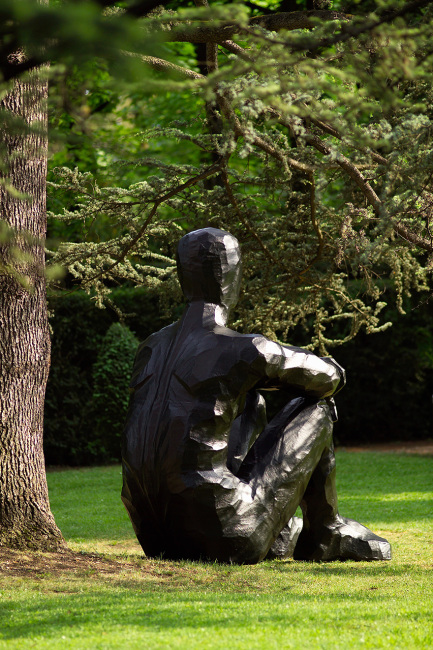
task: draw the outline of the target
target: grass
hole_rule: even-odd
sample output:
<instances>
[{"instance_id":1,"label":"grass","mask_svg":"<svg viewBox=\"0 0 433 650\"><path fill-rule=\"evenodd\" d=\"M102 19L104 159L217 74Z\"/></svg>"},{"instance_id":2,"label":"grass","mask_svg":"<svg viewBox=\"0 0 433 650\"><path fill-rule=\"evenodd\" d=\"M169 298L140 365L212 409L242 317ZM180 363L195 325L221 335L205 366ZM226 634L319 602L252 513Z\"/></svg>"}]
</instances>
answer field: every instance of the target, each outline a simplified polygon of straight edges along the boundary
<instances>
[{"instance_id":1,"label":"grass","mask_svg":"<svg viewBox=\"0 0 433 650\"><path fill-rule=\"evenodd\" d=\"M265 562L255 566L234 566L144 559L119 498L121 478L119 466L48 472L52 509L73 553L63 555L11 553L0 573L0 648L58 648L65 649L152 648L271 648L334 649L361 648L433 648L433 458L380 453L347 453L342 451L337 454L340 511L346 516L358 519L392 542L394 556L392 562L311 564L288 561Z\"/></svg>"}]
</instances>

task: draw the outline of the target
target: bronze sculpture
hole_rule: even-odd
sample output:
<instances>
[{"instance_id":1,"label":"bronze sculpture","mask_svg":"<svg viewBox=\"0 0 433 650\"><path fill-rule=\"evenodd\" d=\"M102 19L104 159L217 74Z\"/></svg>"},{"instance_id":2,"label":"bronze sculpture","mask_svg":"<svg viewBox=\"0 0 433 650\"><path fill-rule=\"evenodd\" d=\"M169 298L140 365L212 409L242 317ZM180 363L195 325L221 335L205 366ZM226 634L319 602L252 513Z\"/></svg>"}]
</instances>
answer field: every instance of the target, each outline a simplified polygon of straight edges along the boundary
<instances>
[{"instance_id":1,"label":"bronze sculpture","mask_svg":"<svg viewBox=\"0 0 433 650\"><path fill-rule=\"evenodd\" d=\"M237 303L241 276L241 260L238 242L231 234L210 227L189 233L180 240L178 250L178 274L187 305L180 320L154 334L138 347L131 384L133 389L123 442L123 481L122 498L146 556L176 559L208 559L226 562L255 563L266 557L290 557L301 560L326 561L339 559L382 560L391 559L390 543L356 522L342 517L338 514L332 434L332 397L345 383L344 371L332 358L320 358L302 349L282 345L257 334L242 335L226 327L229 311ZM260 390L284 388L292 393L283 409L267 424L265 403ZM303 510L303 521L293 516L299 504Z\"/></svg>"}]
</instances>

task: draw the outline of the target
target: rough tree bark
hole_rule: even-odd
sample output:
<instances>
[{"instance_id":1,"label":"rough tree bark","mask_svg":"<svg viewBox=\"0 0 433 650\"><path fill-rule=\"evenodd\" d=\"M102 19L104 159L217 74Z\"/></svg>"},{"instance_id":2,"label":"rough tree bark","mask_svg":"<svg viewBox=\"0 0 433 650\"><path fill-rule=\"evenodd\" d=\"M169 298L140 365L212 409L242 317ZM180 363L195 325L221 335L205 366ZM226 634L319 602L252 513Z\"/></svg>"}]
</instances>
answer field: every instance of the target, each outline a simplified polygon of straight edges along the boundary
<instances>
[{"instance_id":1,"label":"rough tree bark","mask_svg":"<svg viewBox=\"0 0 433 650\"><path fill-rule=\"evenodd\" d=\"M45 103L48 85L33 71L27 83L15 82L13 91L3 100L1 107L20 117L36 131L24 133L11 133L0 123L0 137L6 149L7 179L22 196L14 196L0 183L0 217L7 226L8 235L0 240L0 525L0 544L18 548L35 548L41 550L55 550L63 545L64 541L50 510L42 444L44 399L50 361L50 341L48 325L46 297L44 242L46 231L46 147L47 143Z\"/></svg>"}]
</instances>

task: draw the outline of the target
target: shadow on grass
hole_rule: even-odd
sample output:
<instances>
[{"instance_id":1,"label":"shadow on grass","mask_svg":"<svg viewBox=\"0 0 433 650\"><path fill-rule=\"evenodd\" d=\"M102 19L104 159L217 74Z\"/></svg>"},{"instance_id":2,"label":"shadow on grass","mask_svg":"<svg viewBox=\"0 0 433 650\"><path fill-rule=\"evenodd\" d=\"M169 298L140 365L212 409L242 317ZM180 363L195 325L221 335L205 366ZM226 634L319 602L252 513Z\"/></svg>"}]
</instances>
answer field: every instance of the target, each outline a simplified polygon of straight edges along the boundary
<instances>
[{"instance_id":1,"label":"shadow on grass","mask_svg":"<svg viewBox=\"0 0 433 650\"><path fill-rule=\"evenodd\" d=\"M197 591L175 583L155 584L145 587L142 583L129 580L118 580L109 584L110 591L100 582L93 587L88 585L83 593L70 593L83 587L73 582L54 596L38 593L28 594L24 600L4 604L0 616L0 639L7 640L40 636L55 637L65 633L81 635L87 626L93 635L102 629L126 628L130 632L135 628L158 632L170 629L182 630L190 629L202 632L208 629L253 628L256 626L282 626L302 629L310 624L312 612L319 615L320 623L323 627L349 624L356 615L358 623L369 623L377 617L390 618L399 616L398 609L405 606L408 621L412 616L419 620L430 615L429 605L422 601L406 606L407 595L404 591L393 595L393 611L380 589L381 578L387 576L390 589L400 578L404 582L407 572L406 567L396 567L391 571L388 565L361 566L357 577L368 580L353 581L354 564L334 566L328 565L309 566L309 578L316 578L304 592L297 575L291 576L297 580L276 590L273 586L264 587L258 582L245 585L231 584L230 579L215 573L213 582L204 590L202 584L197 585ZM426 581L433 576L426 576L425 571L419 571L419 577ZM345 579L330 583L330 576L337 576ZM417 570L410 576L416 582ZM282 562L277 570L285 571ZM324 594L322 587L325 582L327 587Z\"/></svg>"}]
</instances>

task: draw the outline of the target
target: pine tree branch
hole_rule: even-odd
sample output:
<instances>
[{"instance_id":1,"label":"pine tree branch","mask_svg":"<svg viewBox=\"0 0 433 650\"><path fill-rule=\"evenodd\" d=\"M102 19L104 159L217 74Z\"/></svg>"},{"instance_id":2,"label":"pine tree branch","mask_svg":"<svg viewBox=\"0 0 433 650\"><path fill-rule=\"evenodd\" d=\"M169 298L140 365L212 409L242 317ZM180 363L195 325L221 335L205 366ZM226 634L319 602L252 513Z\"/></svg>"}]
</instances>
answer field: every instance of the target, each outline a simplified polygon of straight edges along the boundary
<instances>
[{"instance_id":1,"label":"pine tree branch","mask_svg":"<svg viewBox=\"0 0 433 650\"><path fill-rule=\"evenodd\" d=\"M202 75L194 71L172 63L163 59L151 56L139 55L134 53L124 52L125 54L139 58L145 63L150 66L159 71L170 72L175 72L187 77L198 80L206 78Z\"/></svg>"},{"instance_id":2,"label":"pine tree branch","mask_svg":"<svg viewBox=\"0 0 433 650\"><path fill-rule=\"evenodd\" d=\"M410 231L407 227L400 223L394 221L393 226L394 231L401 237L408 242L433 254L433 243L422 236Z\"/></svg>"},{"instance_id":3,"label":"pine tree branch","mask_svg":"<svg viewBox=\"0 0 433 650\"><path fill-rule=\"evenodd\" d=\"M309 115L309 120L318 128L324 132L340 140L343 140L341 133L331 125L315 118ZM389 161L378 153L374 151L363 151L371 156L372 160L379 164L384 165L388 165Z\"/></svg>"},{"instance_id":4,"label":"pine tree branch","mask_svg":"<svg viewBox=\"0 0 433 650\"><path fill-rule=\"evenodd\" d=\"M219 43L231 40L234 35L242 33L244 26L230 23L218 25L207 25L202 22L191 22L187 23L174 22L172 27L161 33L164 40L170 41L198 43L205 42ZM352 15L334 11L313 11L285 12L251 18L248 24L249 28L260 27L272 31L304 29L312 29L316 24L312 19L316 18L324 21L353 19Z\"/></svg>"},{"instance_id":5,"label":"pine tree branch","mask_svg":"<svg viewBox=\"0 0 433 650\"><path fill-rule=\"evenodd\" d=\"M83 286L87 285L110 272L114 268L124 261L129 252L131 251L145 233L149 225L153 219L160 205L171 198L177 195L189 187L193 186L219 171L223 166L223 159L220 159L218 162L210 166L203 172L191 178L184 183L175 187L154 201L153 206L142 225L134 237L129 241L115 261L107 268L92 276L83 282Z\"/></svg>"},{"instance_id":6,"label":"pine tree branch","mask_svg":"<svg viewBox=\"0 0 433 650\"><path fill-rule=\"evenodd\" d=\"M216 43L212 42L206 42L206 74L208 75L217 70L218 68L218 47ZM198 7L209 7L208 0L194 0L195 5Z\"/></svg>"},{"instance_id":7,"label":"pine tree branch","mask_svg":"<svg viewBox=\"0 0 433 650\"><path fill-rule=\"evenodd\" d=\"M315 179L313 172L310 175L310 215L313 228L316 233L318 241L318 246L314 257L303 270L299 272L299 283L303 278L303 277L312 267L315 263L321 259L324 246L324 239L322 231L317 220L316 209Z\"/></svg>"},{"instance_id":8,"label":"pine tree branch","mask_svg":"<svg viewBox=\"0 0 433 650\"><path fill-rule=\"evenodd\" d=\"M340 155L336 161L337 163L357 185L378 216L383 212L384 206L381 200L368 182L363 176L357 167L345 157ZM433 252L433 246L432 242L418 234L411 231L401 223L393 220L393 229L395 233L410 243L431 253ZM330 151L317 136L310 135L306 135L304 139L309 144L325 155L329 155Z\"/></svg>"},{"instance_id":9,"label":"pine tree branch","mask_svg":"<svg viewBox=\"0 0 433 650\"><path fill-rule=\"evenodd\" d=\"M391 22L397 18L427 6L431 4L431 0L414 0L405 5L400 9L396 11L385 10L379 14L379 18L369 18L362 22L347 22L342 25L341 29L338 33L331 36L320 39L314 44L305 44L301 42L297 44L291 44L292 51L304 51L308 49L309 53L312 54L337 44L342 43L367 33L371 32L381 25ZM352 20L356 17L351 15L347 17Z\"/></svg>"},{"instance_id":10,"label":"pine tree branch","mask_svg":"<svg viewBox=\"0 0 433 650\"><path fill-rule=\"evenodd\" d=\"M346 21L352 19L353 15L331 10L308 10L306 11L283 12L259 16L254 17L250 19L249 24L251 27L258 26L269 31L275 31L286 30L288 31L300 29L311 29L316 26L319 19L321 22L339 20Z\"/></svg>"},{"instance_id":11,"label":"pine tree branch","mask_svg":"<svg viewBox=\"0 0 433 650\"><path fill-rule=\"evenodd\" d=\"M376 193L357 167L347 158L341 154L336 157L336 163L342 168L361 190L368 202L373 208L376 214L380 214L382 207L382 203ZM331 151L318 136L310 134L306 134L303 138L307 144L309 144L318 151L325 155L330 155Z\"/></svg>"},{"instance_id":12,"label":"pine tree branch","mask_svg":"<svg viewBox=\"0 0 433 650\"><path fill-rule=\"evenodd\" d=\"M217 91L217 100L220 106L222 112L231 124L236 138L243 137L257 147L275 159L279 160L282 164L284 168L292 167L305 174L311 174L315 170L311 166L301 162L286 155L283 151L267 142L261 137L257 135L252 135L248 133L246 128L239 119L226 98L225 95Z\"/></svg>"},{"instance_id":13,"label":"pine tree branch","mask_svg":"<svg viewBox=\"0 0 433 650\"><path fill-rule=\"evenodd\" d=\"M232 205L239 220L250 234L256 241L273 266L277 266L281 268L285 271L287 270L281 263L279 260L274 257L269 249L259 236L254 228L250 224L243 214L237 202L228 179L227 168L226 165L222 170L221 175L222 181L228 197Z\"/></svg>"},{"instance_id":14,"label":"pine tree branch","mask_svg":"<svg viewBox=\"0 0 433 650\"><path fill-rule=\"evenodd\" d=\"M237 55L241 59L250 62L255 62L256 58L251 55L248 51L237 44L234 41L228 40L219 43L220 46L232 53Z\"/></svg>"}]
</instances>

